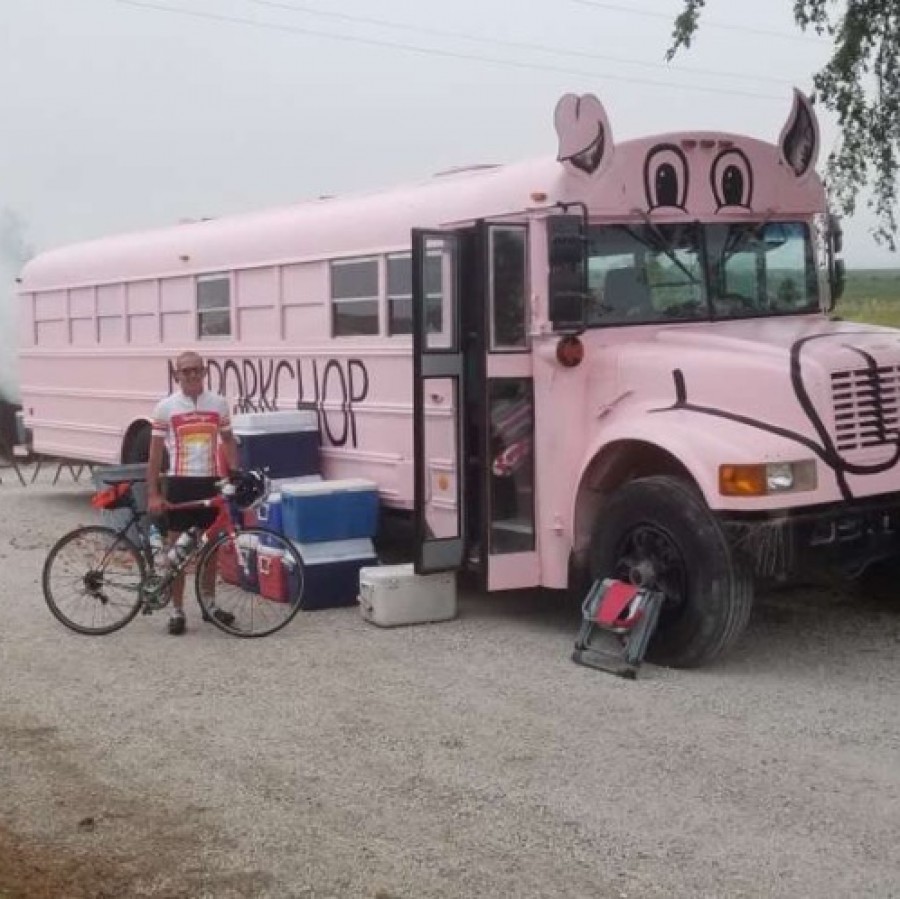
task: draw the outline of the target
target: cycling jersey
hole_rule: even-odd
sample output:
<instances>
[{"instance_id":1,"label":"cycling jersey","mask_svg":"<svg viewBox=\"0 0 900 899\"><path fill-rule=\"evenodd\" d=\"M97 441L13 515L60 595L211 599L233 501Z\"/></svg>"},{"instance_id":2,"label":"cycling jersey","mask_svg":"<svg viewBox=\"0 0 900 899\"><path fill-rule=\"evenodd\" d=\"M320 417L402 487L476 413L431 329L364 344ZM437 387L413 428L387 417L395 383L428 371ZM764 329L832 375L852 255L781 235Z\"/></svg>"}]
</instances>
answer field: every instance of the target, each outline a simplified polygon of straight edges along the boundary
<instances>
[{"instance_id":1,"label":"cycling jersey","mask_svg":"<svg viewBox=\"0 0 900 899\"><path fill-rule=\"evenodd\" d=\"M227 401L220 395L205 391L194 400L178 390L161 401L154 410L152 421L152 435L165 438L170 461L170 474L178 476L209 477L217 475L217 450L219 433L227 433L232 429Z\"/></svg>"}]
</instances>

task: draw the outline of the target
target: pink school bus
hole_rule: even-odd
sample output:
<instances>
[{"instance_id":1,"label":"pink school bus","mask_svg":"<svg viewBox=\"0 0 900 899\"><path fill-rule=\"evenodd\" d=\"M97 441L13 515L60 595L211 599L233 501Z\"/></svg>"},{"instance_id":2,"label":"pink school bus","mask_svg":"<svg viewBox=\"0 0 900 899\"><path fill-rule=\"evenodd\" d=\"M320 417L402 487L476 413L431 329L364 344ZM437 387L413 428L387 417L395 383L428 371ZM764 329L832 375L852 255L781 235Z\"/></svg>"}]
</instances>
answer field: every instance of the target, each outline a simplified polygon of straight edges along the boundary
<instances>
[{"instance_id":1,"label":"pink school bus","mask_svg":"<svg viewBox=\"0 0 900 899\"><path fill-rule=\"evenodd\" d=\"M557 156L505 167L479 166L447 172L405 188L343 199L325 198L263 213L204 221L56 250L34 258L21 275L21 393L36 452L108 463L139 461L146 456L149 410L172 383L171 360L178 349L195 348L209 361L209 387L228 395L236 411L314 407L321 423L323 472L330 477L364 476L377 482L383 507L407 513L414 521L418 571L465 569L478 573L486 590L541 586L566 589L602 574L656 587L667 599L650 657L684 667L708 661L733 644L748 622L755 583L827 561L855 571L895 555L900 491L898 420L900 341L894 330L834 321L828 315L841 286L840 235L815 169L820 136L811 104L797 91L792 108L775 144L735 134L686 131L616 143L602 102L593 96L564 95L556 109Z\"/></svg>"}]
</instances>

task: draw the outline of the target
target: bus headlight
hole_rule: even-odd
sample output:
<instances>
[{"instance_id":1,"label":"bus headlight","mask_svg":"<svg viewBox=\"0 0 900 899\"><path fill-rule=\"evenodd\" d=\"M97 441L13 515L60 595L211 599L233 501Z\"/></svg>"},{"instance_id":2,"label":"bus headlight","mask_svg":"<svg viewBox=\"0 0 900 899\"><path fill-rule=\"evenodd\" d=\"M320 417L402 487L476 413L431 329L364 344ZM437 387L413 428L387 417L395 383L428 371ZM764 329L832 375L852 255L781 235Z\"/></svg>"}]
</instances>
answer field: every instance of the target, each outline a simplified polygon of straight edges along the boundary
<instances>
[{"instance_id":1,"label":"bus headlight","mask_svg":"<svg viewBox=\"0 0 900 899\"><path fill-rule=\"evenodd\" d=\"M816 490L817 481L815 460L808 460L752 464L724 464L719 466L719 493L725 496L763 496L782 493Z\"/></svg>"}]
</instances>

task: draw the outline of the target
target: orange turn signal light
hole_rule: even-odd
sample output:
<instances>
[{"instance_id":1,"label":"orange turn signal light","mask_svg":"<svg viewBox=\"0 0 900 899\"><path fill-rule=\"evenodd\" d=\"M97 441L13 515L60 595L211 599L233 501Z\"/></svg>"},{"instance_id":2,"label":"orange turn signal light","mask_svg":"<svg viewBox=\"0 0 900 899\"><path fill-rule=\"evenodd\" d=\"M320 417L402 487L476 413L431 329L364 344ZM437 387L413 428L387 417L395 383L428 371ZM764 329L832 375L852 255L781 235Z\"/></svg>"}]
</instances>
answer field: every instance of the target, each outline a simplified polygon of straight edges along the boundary
<instances>
[{"instance_id":1,"label":"orange turn signal light","mask_svg":"<svg viewBox=\"0 0 900 899\"><path fill-rule=\"evenodd\" d=\"M731 464L719 466L719 491L722 496L765 496L767 492L767 473L765 464L752 464L738 465Z\"/></svg>"},{"instance_id":2,"label":"orange turn signal light","mask_svg":"<svg viewBox=\"0 0 900 899\"><path fill-rule=\"evenodd\" d=\"M564 367L574 367L580 364L584 357L584 346L581 340L575 336L568 336L561 339L557 345L556 350L556 358Z\"/></svg>"}]
</instances>

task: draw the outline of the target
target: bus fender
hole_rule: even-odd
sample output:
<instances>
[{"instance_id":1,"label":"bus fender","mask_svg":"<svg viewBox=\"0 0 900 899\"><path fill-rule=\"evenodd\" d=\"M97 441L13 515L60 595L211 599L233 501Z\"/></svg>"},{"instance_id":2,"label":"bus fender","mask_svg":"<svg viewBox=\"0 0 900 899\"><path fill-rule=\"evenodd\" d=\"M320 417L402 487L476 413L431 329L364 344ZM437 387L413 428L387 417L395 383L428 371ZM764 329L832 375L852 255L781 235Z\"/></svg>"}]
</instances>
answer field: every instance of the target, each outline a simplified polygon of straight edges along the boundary
<instances>
[{"instance_id":1,"label":"bus fender","mask_svg":"<svg viewBox=\"0 0 900 899\"><path fill-rule=\"evenodd\" d=\"M573 524L573 548L576 553L584 549L590 538L590 529L605 495L635 478L668 474L693 482L711 510L726 508L719 491L719 465L793 460L808 453L795 442L779 435L763 432L738 422L718 420L713 428L693 416L648 414L636 419L630 416L603 428L603 433L589 444L581 462L570 520Z\"/></svg>"}]
</instances>

